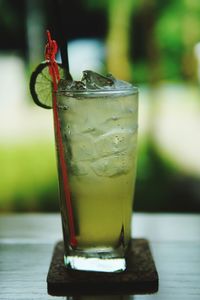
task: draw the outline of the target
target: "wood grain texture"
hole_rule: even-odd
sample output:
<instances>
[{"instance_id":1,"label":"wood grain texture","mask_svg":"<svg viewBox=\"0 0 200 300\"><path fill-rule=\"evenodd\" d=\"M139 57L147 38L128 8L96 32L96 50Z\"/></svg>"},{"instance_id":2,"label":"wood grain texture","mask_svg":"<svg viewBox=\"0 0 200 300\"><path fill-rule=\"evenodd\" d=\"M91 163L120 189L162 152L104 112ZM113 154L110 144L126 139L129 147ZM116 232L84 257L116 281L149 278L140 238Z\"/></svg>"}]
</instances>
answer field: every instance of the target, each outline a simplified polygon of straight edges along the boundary
<instances>
[{"instance_id":1,"label":"wood grain texture","mask_svg":"<svg viewBox=\"0 0 200 300\"><path fill-rule=\"evenodd\" d=\"M156 294L148 295L102 295L90 296L84 295L73 297L53 297L47 294L47 286L46 279L55 242L62 237L61 224L59 214L19 214L15 215L0 215L0 299L3 300L55 300L59 299L78 300L163 300L200 300L200 215L160 214L134 214L133 223L133 233L135 237L143 236L150 241L150 245L156 265L159 276L159 289Z\"/></svg>"},{"instance_id":2,"label":"wood grain texture","mask_svg":"<svg viewBox=\"0 0 200 300\"><path fill-rule=\"evenodd\" d=\"M66 269L63 262L64 250L63 242L57 243L54 252L47 279L49 294L58 296L71 295L107 294L108 293L117 295L118 294L152 293L158 291L158 275L156 269L147 240L143 239L132 239L127 256L127 268L124 272L116 273L90 272Z\"/></svg>"}]
</instances>

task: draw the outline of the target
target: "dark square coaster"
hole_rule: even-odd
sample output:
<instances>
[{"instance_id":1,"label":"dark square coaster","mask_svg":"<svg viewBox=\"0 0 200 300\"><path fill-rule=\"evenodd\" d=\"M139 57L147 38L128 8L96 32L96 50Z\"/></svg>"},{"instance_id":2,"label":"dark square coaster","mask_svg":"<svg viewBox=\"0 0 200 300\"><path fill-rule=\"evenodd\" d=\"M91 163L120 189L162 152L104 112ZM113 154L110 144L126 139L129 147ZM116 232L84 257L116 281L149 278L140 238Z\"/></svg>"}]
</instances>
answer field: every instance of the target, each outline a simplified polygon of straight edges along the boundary
<instances>
[{"instance_id":1,"label":"dark square coaster","mask_svg":"<svg viewBox=\"0 0 200 300\"><path fill-rule=\"evenodd\" d=\"M124 272L116 273L112 273L80 271L68 269L64 266L63 259L64 252L63 247L63 242L58 242L54 250L54 251L47 278L47 284L49 295L60 296L87 295L102 294L127 294L125 295L152 293L158 291L158 275L151 253L149 246L148 241L144 239L132 239L131 242L127 257L127 268Z\"/></svg>"}]
</instances>

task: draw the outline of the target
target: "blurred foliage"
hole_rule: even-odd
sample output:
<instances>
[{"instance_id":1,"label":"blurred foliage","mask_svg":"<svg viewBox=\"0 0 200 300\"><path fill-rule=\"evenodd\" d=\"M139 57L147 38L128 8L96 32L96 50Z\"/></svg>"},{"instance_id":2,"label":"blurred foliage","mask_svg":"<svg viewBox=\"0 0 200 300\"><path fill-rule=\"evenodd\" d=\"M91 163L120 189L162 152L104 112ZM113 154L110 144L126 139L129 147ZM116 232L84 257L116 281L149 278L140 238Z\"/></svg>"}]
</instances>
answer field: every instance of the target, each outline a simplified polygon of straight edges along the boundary
<instances>
[{"instance_id":1,"label":"blurred foliage","mask_svg":"<svg viewBox=\"0 0 200 300\"><path fill-rule=\"evenodd\" d=\"M120 77L120 68L121 70L121 77L125 79L130 78L128 67L126 64L126 60L132 61L132 76L133 80L140 83L146 81L153 83L162 80L181 80L185 79L193 81L196 79L196 63L193 51L195 45L200 39L200 2L195 0L171 0L167 1L151 0L145 0L125 1L115 0L101 1L87 0L85 8L92 12L103 9L107 16L108 20L107 37L107 65L109 70ZM124 14L124 8L127 9L128 14ZM123 45L124 50L120 50Z\"/></svg>"},{"instance_id":2,"label":"blurred foliage","mask_svg":"<svg viewBox=\"0 0 200 300\"><path fill-rule=\"evenodd\" d=\"M157 16L159 16L154 28L155 35L155 39L160 53L162 53L161 58L161 65L164 65L163 75L166 74L166 78L170 77L177 79L189 79L193 80L195 76L196 67L195 63L194 52L194 47L196 43L200 41L200 2L192 0L193 1L184 0L180 1L176 0L167 5L162 13ZM172 66L172 60L175 63Z\"/></svg>"},{"instance_id":3,"label":"blurred foliage","mask_svg":"<svg viewBox=\"0 0 200 300\"><path fill-rule=\"evenodd\" d=\"M109 1L107 0L96 1L92 0L82 0L86 6L86 9L94 11L94 10L98 10L100 9L104 11L108 4L109 4L110 0Z\"/></svg>"},{"instance_id":4,"label":"blurred foliage","mask_svg":"<svg viewBox=\"0 0 200 300\"><path fill-rule=\"evenodd\" d=\"M7 211L11 210L18 211L38 211L42 210L51 211L57 210L59 206L58 201L58 187L56 169L54 148L53 144L38 141L38 143L34 142L31 144L21 144L12 146L8 145L1 145L0 150L0 160L1 170L3 170L3 176L1 176L0 201L0 211Z\"/></svg>"},{"instance_id":5,"label":"blurred foliage","mask_svg":"<svg viewBox=\"0 0 200 300\"><path fill-rule=\"evenodd\" d=\"M25 55L26 44L26 40L25 11L26 7L25 4L25 0L18 0L14 1L8 0L0 0L0 35L2 39L1 42L0 46L0 50L6 51L7 50L14 51L19 53Z\"/></svg>"},{"instance_id":6,"label":"blurred foliage","mask_svg":"<svg viewBox=\"0 0 200 300\"><path fill-rule=\"evenodd\" d=\"M152 139L148 139L140 145L138 156L138 160L137 177L135 194L134 209L136 211L161 212L200 212L199 189L199 179L182 173L169 159L168 157L164 157L159 151Z\"/></svg>"}]
</instances>

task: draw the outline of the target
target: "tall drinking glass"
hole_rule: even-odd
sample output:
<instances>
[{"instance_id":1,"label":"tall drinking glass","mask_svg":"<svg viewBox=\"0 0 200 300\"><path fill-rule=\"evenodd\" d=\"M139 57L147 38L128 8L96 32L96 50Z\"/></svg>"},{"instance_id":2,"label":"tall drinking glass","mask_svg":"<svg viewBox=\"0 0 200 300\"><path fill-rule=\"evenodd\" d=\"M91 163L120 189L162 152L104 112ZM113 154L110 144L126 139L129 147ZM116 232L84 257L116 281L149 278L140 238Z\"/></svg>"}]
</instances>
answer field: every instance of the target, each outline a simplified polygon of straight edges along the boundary
<instances>
[{"instance_id":1,"label":"tall drinking glass","mask_svg":"<svg viewBox=\"0 0 200 300\"><path fill-rule=\"evenodd\" d=\"M131 219L132 213L135 181L138 116L138 88L129 86L129 88L110 90L70 91L60 90L57 93L58 114L60 123L65 160L67 168L68 178L71 200L73 222L76 245L70 244L69 213L64 192L64 182L59 162L60 158L57 150L60 193L60 203L64 242L64 261L66 266L72 269L109 272L123 271L126 267L126 253L131 237Z\"/></svg>"}]
</instances>

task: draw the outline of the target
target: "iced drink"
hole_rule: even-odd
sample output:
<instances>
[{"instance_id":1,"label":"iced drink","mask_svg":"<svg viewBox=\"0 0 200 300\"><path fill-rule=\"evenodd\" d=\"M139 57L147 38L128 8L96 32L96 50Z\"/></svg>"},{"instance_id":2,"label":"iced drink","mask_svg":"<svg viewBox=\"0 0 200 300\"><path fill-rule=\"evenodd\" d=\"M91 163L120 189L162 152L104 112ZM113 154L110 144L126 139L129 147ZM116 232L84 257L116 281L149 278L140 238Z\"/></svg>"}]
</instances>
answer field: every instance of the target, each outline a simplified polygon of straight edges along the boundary
<instances>
[{"instance_id":1,"label":"iced drink","mask_svg":"<svg viewBox=\"0 0 200 300\"><path fill-rule=\"evenodd\" d=\"M125 82L116 80L112 76L104 77L90 71L84 71L83 81L70 83L61 80L57 94L58 111L69 181L77 246L71 247L69 241L69 234L68 217L63 188L63 181L59 169L60 183L60 200L65 248L65 264L70 268L103 271L122 271L126 268L125 256L131 235L131 217L132 213L136 166L137 126L138 104L138 89Z\"/></svg>"},{"instance_id":2,"label":"iced drink","mask_svg":"<svg viewBox=\"0 0 200 300\"><path fill-rule=\"evenodd\" d=\"M126 267L126 255L131 236L131 219L133 204L136 164L137 128L138 102L138 89L127 82L117 80L111 75L103 76L91 71L84 71L81 81L74 81L69 73L68 67L64 62L65 58L62 54L62 65L55 62L55 55L58 48L55 40L51 39L50 31L47 31L48 42L45 48L45 55L46 61L37 66L30 79L30 90L34 103L45 109L53 108L53 112L60 192L60 205L62 221L64 242L64 262L66 267L79 270L110 272L123 271Z\"/></svg>"}]
</instances>

